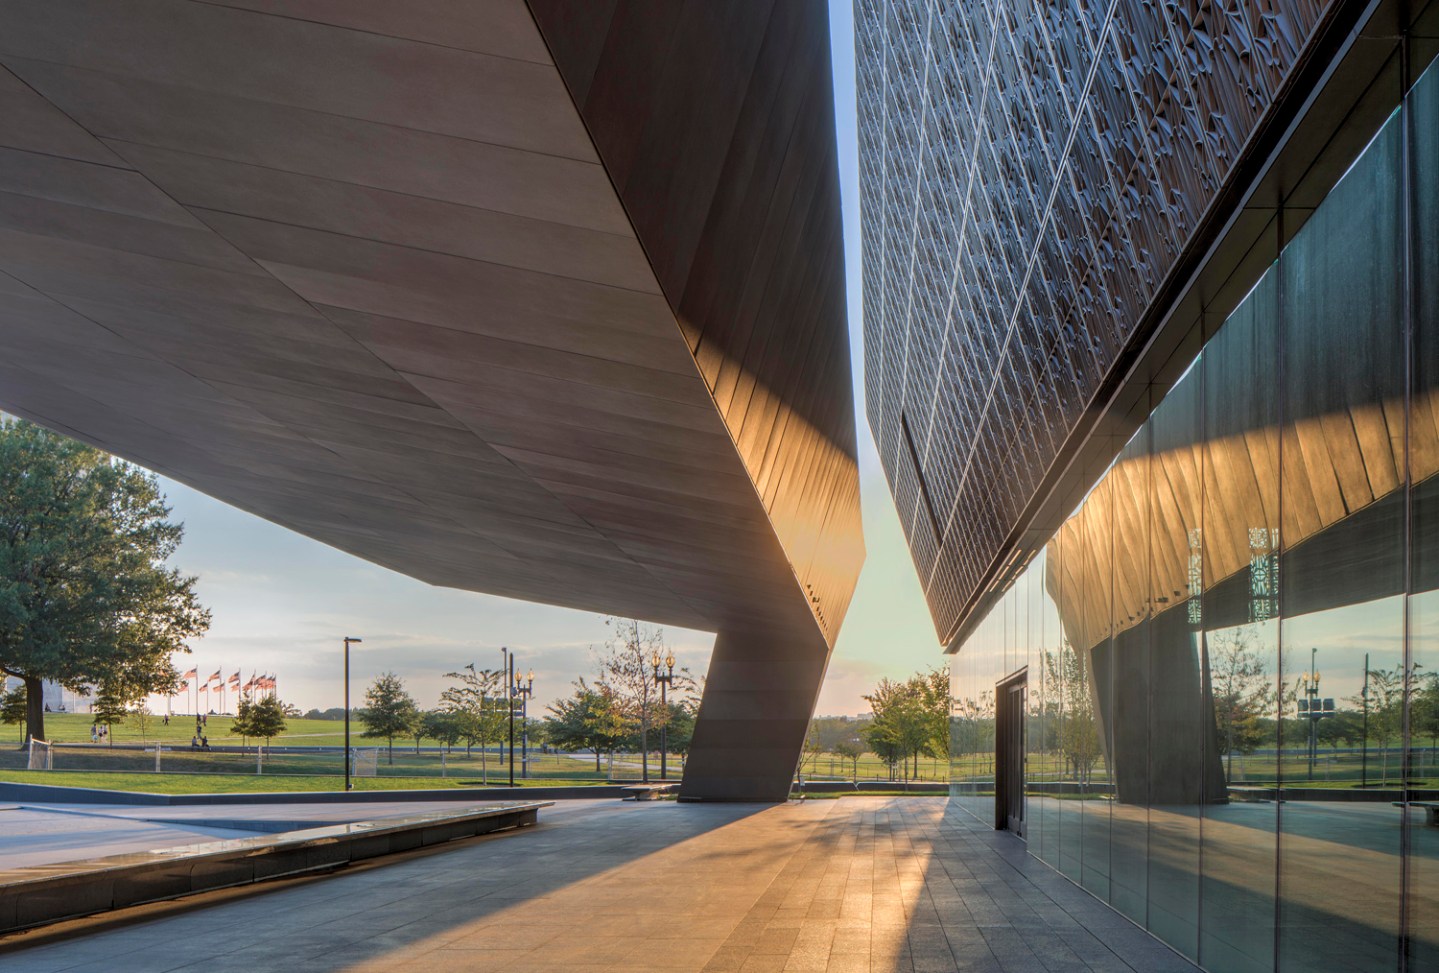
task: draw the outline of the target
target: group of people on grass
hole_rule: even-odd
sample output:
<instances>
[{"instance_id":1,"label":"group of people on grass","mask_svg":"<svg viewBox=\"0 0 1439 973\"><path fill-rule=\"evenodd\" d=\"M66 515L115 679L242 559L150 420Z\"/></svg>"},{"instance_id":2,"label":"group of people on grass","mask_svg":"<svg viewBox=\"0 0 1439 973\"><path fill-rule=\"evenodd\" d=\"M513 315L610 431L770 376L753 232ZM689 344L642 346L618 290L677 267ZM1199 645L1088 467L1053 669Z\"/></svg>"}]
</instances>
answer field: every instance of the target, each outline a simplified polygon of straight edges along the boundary
<instances>
[{"instance_id":1,"label":"group of people on grass","mask_svg":"<svg viewBox=\"0 0 1439 973\"><path fill-rule=\"evenodd\" d=\"M211 749L208 738L205 734L205 728L207 724L207 716L202 714L196 716L196 724L195 733L192 737L191 746L192 750L199 750L208 751Z\"/></svg>"}]
</instances>

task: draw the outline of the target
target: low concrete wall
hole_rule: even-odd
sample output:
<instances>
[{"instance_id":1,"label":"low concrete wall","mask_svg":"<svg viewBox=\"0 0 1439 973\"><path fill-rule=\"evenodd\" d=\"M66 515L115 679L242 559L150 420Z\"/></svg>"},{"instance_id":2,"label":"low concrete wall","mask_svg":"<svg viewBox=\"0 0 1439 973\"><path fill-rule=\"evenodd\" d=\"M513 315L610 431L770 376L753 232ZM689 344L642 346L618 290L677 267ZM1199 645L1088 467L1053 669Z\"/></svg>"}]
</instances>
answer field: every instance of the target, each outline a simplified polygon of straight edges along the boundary
<instances>
[{"instance_id":1,"label":"low concrete wall","mask_svg":"<svg viewBox=\"0 0 1439 973\"><path fill-rule=\"evenodd\" d=\"M177 806L243 804L352 804L427 801L446 801L470 803L485 801L600 799L621 799L631 796L621 785L550 787L527 787L449 788L402 790L199 794L172 795L22 783L0 783L0 801L87 804L118 804L148 806Z\"/></svg>"},{"instance_id":2,"label":"low concrete wall","mask_svg":"<svg viewBox=\"0 0 1439 973\"><path fill-rule=\"evenodd\" d=\"M181 896L332 868L367 859L467 837L534 825L539 809L553 802L533 802L314 828L280 835L207 842L175 849L126 854L0 872L0 933Z\"/></svg>"}]
</instances>

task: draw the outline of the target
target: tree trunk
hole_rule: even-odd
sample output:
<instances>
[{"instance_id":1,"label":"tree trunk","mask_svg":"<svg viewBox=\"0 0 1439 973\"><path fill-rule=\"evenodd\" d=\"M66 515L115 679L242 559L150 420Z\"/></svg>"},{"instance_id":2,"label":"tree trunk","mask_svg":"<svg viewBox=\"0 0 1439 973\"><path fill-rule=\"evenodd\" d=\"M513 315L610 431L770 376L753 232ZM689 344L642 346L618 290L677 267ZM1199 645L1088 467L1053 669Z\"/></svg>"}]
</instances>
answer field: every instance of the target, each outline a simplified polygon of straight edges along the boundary
<instances>
[{"instance_id":1,"label":"tree trunk","mask_svg":"<svg viewBox=\"0 0 1439 973\"><path fill-rule=\"evenodd\" d=\"M26 727L28 736L41 740L45 739L44 720L43 685L39 678L27 676L23 677L26 693Z\"/></svg>"},{"instance_id":2,"label":"tree trunk","mask_svg":"<svg viewBox=\"0 0 1439 973\"><path fill-rule=\"evenodd\" d=\"M648 724L647 719L642 720L641 738L642 760L642 780L647 783L649 781L648 760L649 753L648 748Z\"/></svg>"},{"instance_id":3,"label":"tree trunk","mask_svg":"<svg viewBox=\"0 0 1439 973\"><path fill-rule=\"evenodd\" d=\"M393 767L393 737L388 737L388 764Z\"/></svg>"},{"instance_id":4,"label":"tree trunk","mask_svg":"<svg viewBox=\"0 0 1439 973\"><path fill-rule=\"evenodd\" d=\"M594 751L596 763L596 773L602 773L601 756L601 751L597 746Z\"/></svg>"}]
</instances>

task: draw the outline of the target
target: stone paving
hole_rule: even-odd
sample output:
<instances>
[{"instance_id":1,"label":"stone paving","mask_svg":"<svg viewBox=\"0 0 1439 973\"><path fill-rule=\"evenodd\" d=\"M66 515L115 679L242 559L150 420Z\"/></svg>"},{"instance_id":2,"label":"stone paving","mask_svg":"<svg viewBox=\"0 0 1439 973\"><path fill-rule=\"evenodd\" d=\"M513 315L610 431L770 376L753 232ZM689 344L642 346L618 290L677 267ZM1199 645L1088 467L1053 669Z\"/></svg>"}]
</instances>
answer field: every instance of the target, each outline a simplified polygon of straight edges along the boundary
<instances>
[{"instance_id":1,"label":"stone paving","mask_svg":"<svg viewBox=\"0 0 1439 973\"><path fill-rule=\"evenodd\" d=\"M0 969L8 973L161 973L172 970L218 973L405 973L663 970L723 973L893 971L1097 971L1101 973L1192 971L1195 967L1025 853L1018 839L991 831L941 798L848 798L766 806L568 802L542 812L539 826L325 878L284 883L132 919L97 932L32 932L0 941Z\"/></svg>"}]
</instances>

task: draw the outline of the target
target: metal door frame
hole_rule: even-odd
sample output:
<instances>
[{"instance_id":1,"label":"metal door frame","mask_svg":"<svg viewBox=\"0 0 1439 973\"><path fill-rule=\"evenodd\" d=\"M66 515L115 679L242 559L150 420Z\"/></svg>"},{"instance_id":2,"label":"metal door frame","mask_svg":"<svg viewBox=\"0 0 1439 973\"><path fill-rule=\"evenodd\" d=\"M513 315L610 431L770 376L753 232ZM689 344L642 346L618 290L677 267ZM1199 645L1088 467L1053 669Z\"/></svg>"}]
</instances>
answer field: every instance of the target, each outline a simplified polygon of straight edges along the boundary
<instances>
[{"instance_id":1,"label":"metal door frame","mask_svg":"<svg viewBox=\"0 0 1439 973\"><path fill-rule=\"evenodd\" d=\"M1025 834L1025 790L1027 747L1026 737L1027 667L998 682L995 688L995 829L1008 830L1023 838ZM1017 816L1010 813L1017 809Z\"/></svg>"}]
</instances>

